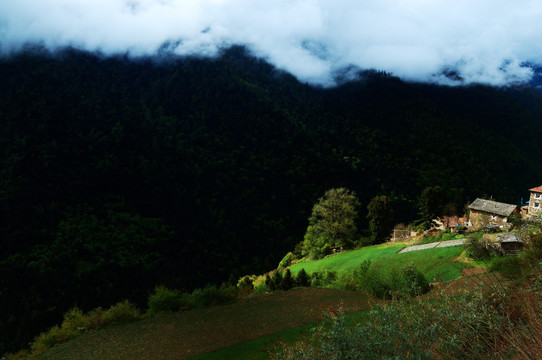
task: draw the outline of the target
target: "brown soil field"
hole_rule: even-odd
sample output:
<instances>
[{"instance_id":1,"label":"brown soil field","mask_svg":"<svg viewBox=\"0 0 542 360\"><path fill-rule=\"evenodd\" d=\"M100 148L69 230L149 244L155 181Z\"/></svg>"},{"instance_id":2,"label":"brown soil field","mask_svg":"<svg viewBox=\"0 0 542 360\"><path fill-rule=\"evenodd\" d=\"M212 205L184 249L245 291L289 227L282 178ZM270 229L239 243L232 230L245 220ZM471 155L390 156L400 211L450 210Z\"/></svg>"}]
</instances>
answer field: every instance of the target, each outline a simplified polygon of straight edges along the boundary
<instances>
[{"instance_id":1,"label":"brown soil field","mask_svg":"<svg viewBox=\"0 0 542 360\"><path fill-rule=\"evenodd\" d=\"M135 322L89 332L67 343L59 345L40 355L38 359L100 359L104 360L115 359L169 359L173 360L186 359L196 355L220 349L263 336L274 334L280 331L316 322L322 319L327 310L334 311L340 306L347 313L366 309L375 303L360 293L329 289L307 288L298 288L290 291L270 294L256 294L243 298L231 304L174 313L164 313Z\"/></svg>"}]
</instances>

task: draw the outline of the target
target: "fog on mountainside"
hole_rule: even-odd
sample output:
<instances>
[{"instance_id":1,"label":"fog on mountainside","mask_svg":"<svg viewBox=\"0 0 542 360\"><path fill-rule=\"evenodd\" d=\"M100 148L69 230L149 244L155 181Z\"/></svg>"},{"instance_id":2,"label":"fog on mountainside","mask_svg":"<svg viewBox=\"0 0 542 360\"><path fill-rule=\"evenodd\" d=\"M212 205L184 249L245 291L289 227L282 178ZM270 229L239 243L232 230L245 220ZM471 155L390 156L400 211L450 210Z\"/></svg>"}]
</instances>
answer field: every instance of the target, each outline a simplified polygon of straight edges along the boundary
<instances>
[{"instance_id":1,"label":"fog on mountainside","mask_svg":"<svg viewBox=\"0 0 542 360\"><path fill-rule=\"evenodd\" d=\"M0 52L5 54L19 50L27 44L40 44L51 50L69 46L88 51L98 51L107 55L128 53L132 56L152 55L165 50L181 56L216 56L220 51L233 45L244 45L255 55L311 84L332 85L336 74L347 68L376 69L395 74L405 80L454 85L479 83L497 86L529 82L533 75L533 64L542 65L541 28L542 6L537 0L525 0L519 4L502 0L457 1L449 0L434 2L411 0L403 1L385 0L356 1L350 0L272 0L256 2L249 0L103 0L83 1L61 0L3 0L0 4Z\"/></svg>"}]
</instances>

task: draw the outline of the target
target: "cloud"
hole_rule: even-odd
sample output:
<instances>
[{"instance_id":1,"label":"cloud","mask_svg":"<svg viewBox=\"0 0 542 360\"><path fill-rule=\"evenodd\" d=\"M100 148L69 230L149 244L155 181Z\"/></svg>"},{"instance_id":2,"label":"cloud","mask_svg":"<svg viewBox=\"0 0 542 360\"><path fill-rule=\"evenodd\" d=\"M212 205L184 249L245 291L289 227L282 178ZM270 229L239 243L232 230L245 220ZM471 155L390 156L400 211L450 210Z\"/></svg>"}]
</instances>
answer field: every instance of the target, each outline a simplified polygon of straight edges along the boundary
<instances>
[{"instance_id":1,"label":"cloud","mask_svg":"<svg viewBox=\"0 0 542 360\"><path fill-rule=\"evenodd\" d=\"M303 81L321 84L331 84L333 73L351 65L387 71L408 80L454 83L460 78L463 83L480 82L495 85L527 81L534 75L528 64L542 64L542 3L536 0L525 0L519 3L502 0L333 0L29 0L1 0L0 5L0 51L7 53L18 50L26 43L40 43L52 49L68 45L108 54L128 52L134 56L154 54L167 40L173 45L169 49L180 55L214 56L220 48L235 44L248 46L255 55L263 57L278 67L294 74Z\"/></svg>"}]
</instances>

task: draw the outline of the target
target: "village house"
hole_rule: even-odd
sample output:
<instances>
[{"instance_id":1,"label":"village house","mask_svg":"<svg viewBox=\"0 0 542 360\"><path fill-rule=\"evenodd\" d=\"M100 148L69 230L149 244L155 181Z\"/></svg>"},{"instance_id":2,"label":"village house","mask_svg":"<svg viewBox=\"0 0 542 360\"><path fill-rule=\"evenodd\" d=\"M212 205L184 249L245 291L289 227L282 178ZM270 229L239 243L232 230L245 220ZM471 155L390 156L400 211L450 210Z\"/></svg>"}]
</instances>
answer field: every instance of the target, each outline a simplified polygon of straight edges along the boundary
<instances>
[{"instance_id":1,"label":"village house","mask_svg":"<svg viewBox=\"0 0 542 360\"><path fill-rule=\"evenodd\" d=\"M473 203L469 205L470 214L469 219L470 223L474 228L491 227L503 227L507 225L509 216L513 214L517 214L520 212L519 208L515 205L477 198Z\"/></svg>"},{"instance_id":2,"label":"village house","mask_svg":"<svg viewBox=\"0 0 542 360\"><path fill-rule=\"evenodd\" d=\"M541 186L530 189L530 198L528 207L527 214L530 217L534 217L541 218L542 220L542 184Z\"/></svg>"}]
</instances>

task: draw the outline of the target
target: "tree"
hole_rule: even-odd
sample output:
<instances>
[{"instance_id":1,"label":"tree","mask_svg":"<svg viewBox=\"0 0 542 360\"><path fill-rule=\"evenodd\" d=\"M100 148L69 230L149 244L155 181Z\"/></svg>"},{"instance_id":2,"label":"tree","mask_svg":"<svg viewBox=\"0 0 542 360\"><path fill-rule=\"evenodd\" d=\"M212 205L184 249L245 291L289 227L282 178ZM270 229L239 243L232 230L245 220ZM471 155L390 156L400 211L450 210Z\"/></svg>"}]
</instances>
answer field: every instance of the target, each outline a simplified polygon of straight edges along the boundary
<instances>
[{"instance_id":1,"label":"tree","mask_svg":"<svg viewBox=\"0 0 542 360\"><path fill-rule=\"evenodd\" d=\"M384 242L389 236L393 227L393 211L390 200L386 195L381 195L373 198L367 207L368 211L367 219L369 220L369 226L371 242L376 244Z\"/></svg>"},{"instance_id":2,"label":"tree","mask_svg":"<svg viewBox=\"0 0 542 360\"><path fill-rule=\"evenodd\" d=\"M426 187L422 192L418 200L418 206L419 214L421 217L420 222L423 228L430 228L434 219L441 215L442 209L442 192L440 187L436 186L434 187Z\"/></svg>"},{"instance_id":3,"label":"tree","mask_svg":"<svg viewBox=\"0 0 542 360\"><path fill-rule=\"evenodd\" d=\"M282 279L281 285L281 289L285 291L289 290L294 287L294 279L289 268L285 270L285 272Z\"/></svg>"},{"instance_id":4,"label":"tree","mask_svg":"<svg viewBox=\"0 0 542 360\"><path fill-rule=\"evenodd\" d=\"M323 257L331 252L331 248L337 246L350 247L353 245L355 236L357 232L356 222L358 215L357 209L359 202L354 192L345 188L336 188L326 191L324 195L313 207L303 244L303 255L315 259Z\"/></svg>"},{"instance_id":5,"label":"tree","mask_svg":"<svg viewBox=\"0 0 542 360\"><path fill-rule=\"evenodd\" d=\"M304 269L305 268L302 268L297 275L296 279L296 283L298 286L307 287L309 286L309 282L310 280L308 275Z\"/></svg>"}]
</instances>

